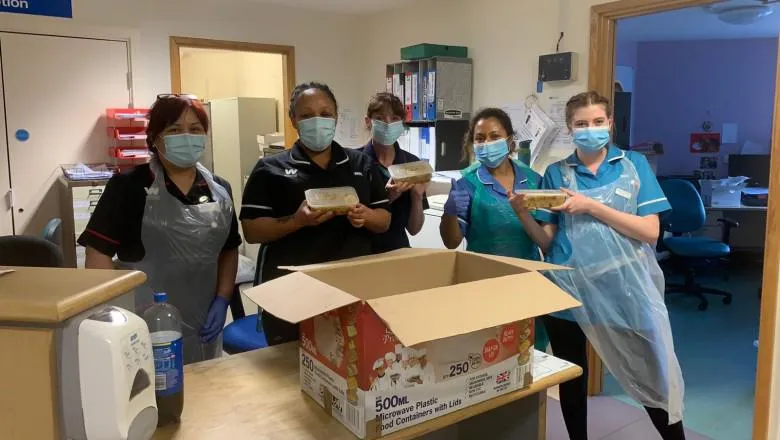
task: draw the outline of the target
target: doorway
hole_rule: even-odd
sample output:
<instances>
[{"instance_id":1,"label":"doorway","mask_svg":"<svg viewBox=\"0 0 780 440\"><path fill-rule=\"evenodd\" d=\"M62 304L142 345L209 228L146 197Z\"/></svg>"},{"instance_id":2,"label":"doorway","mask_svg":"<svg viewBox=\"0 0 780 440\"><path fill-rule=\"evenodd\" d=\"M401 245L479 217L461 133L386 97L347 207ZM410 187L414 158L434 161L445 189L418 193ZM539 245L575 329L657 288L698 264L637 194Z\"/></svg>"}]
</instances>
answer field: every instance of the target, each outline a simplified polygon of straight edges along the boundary
<instances>
[{"instance_id":1,"label":"doorway","mask_svg":"<svg viewBox=\"0 0 780 440\"><path fill-rule=\"evenodd\" d=\"M219 86L212 81L209 85L204 84L195 70L197 66L197 60L188 66L188 61L182 62L184 56L191 60L209 54L213 55L222 53L228 62L240 62L249 64L249 69L254 72L264 71L269 72L281 63L281 101L285 104L296 84L295 73L295 50L293 46L274 45L268 44L203 39L172 36L170 40L171 88L173 93L195 93L190 90L186 90L184 86L190 84L200 87L207 87L207 93L223 93L227 90L219 90ZM291 146L297 138L286 111L281 111L279 129L284 133L284 142L287 147ZM266 86L268 81L258 78L257 83L247 92L268 94L275 93L270 90L276 88L275 84ZM190 68L194 70L183 72L183 68ZM280 108L285 108L284 104L280 104ZM224 53L233 52L232 56ZM201 79L206 75L200 75Z\"/></svg>"},{"instance_id":2,"label":"doorway","mask_svg":"<svg viewBox=\"0 0 780 440\"><path fill-rule=\"evenodd\" d=\"M774 351L777 307L778 279L780 264L780 231L773 227L780 212L780 199L770 196L768 206L764 250L758 356L754 404L753 429L753 439L769 440L771 431L770 409L773 401L772 391L775 356ZM695 6L703 6L717 2L710 0L646 0L641 2L633 0L621 0L614 2L593 6L591 10L591 28L589 70L589 88L607 96L613 96L615 80L616 30L618 20L680 9ZM770 169L769 194L780 194L780 180L777 169L780 152L780 103L776 89L775 94L770 153L772 157ZM603 366L597 356L591 350L589 385L589 393L594 394L601 393L603 385ZM780 83L780 68L775 77L776 84Z\"/></svg>"}]
</instances>

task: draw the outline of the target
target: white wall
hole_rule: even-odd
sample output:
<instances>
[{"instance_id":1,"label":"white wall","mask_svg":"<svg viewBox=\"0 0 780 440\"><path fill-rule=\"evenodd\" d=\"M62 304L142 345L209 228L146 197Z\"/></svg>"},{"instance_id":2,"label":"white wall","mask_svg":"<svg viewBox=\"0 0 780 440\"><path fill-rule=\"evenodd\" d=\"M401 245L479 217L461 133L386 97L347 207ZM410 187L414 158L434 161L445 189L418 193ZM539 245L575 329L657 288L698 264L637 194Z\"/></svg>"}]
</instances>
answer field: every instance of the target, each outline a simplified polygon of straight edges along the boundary
<instances>
[{"instance_id":1,"label":"white wall","mask_svg":"<svg viewBox=\"0 0 780 440\"><path fill-rule=\"evenodd\" d=\"M529 94L535 92L538 72L538 56L554 52L559 33L566 32L560 51L573 51L579 54L579 77L577 81L562 85L546 85L540 97L573 95L586 89L589 35L589 14L591 5L603 2L598 0L568 0L550 1L528 0L492 0L489 7L471 0L432 0L415 5L416 14L409 14L406 9L373 15L363 23L365 64L364 97L384 89L385 64L399 61L399 47L425 42L467 46L474 63L474 108L522 103Z\"/></svg>"},{"instance_id":2,"label":"white wall","mask_svg":"<svg viewBox=\"0 0 780 440\"><path fill-rule=\"evenodd\" d=\"M276 44L296 46L296 81L320 80L331 85L340 103L345 106L354 106L364 101L354 79L357 74L347 74L365 65L358 56L357 31L357 20L351 16L318 11L308 11L248 2L189 0L136 0L130 1L108 0L74 0L74 20L63 20L5 14L0 14L0 29L5 30L121 38L128 37L132 39L136 106L151 105L158 93L168 93L171 87L170 74L169 35Z\"/></svg>"}]
</instances>

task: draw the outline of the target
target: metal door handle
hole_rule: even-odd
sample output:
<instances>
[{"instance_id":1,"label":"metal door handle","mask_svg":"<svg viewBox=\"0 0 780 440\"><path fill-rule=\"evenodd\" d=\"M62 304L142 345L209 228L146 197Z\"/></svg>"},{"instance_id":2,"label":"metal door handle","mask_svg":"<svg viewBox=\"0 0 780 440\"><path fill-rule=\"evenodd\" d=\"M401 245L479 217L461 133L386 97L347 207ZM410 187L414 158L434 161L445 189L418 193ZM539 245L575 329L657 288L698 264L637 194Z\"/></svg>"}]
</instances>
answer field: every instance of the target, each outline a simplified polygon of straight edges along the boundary
<instances>
[{"instance_id":1,"label":"metal door handle","mask_svg":"<svg viewBox=\"0 0 780 440\"><path fill-rule=\"evenodd\" d=\"M445 156L446 152L446 144L445 142L441 142L441 151L440 155L443 157Z\"/></svg>"}]
</instances>

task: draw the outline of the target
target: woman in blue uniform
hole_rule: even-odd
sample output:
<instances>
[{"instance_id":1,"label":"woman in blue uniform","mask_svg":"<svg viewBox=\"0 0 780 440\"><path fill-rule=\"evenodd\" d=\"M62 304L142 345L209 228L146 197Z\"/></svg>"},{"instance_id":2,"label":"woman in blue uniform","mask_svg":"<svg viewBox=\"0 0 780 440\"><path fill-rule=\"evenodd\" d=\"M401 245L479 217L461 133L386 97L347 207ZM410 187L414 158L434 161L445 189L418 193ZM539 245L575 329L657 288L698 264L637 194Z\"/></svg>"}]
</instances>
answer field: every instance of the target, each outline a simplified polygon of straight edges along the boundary
<instances>
[{"instance_id":1,"label":"woman in blue uniform","mask_svg":"<svg viewBox=\"0 0 780 440\"><path fill-rule=\"evenodd\" d=\"M552 221L542 226L528 224L529 230L551 263L569 266L573 270L549 272L550 278L584 305L571 311L555 313L544 320L554 355L584 367L585 374L560 386L560 404L571 440L587 440L587 370L586 339L591 343L607 367L629 395L644 405L655 427L665 440L685 439L682 420L683 379L674 350L668 314L664 302L664 277L656 261L654 247L659 235L659 213L671 209L646 159L640 154L619 149L610 143L612 122L608 100L593 91L571 97L566 108L567 122L577 150L566 159L550 166L545 173L542 187L548 189L561 189L569 196L565 202L551 211ZM521 195L512 201L519 215L526 215Z\"/></svg>"},{"instance_id":2,"label":"woman in blue uniform","mask_svg":"<svg viewBox=\"0 0 780 440\"><path fill-rule=\"evenodd\" d=\"M395 183L391 180L388 168L393 165L419 161L418 157L400 148L397 141L404 131L403 123L406 113L403 103L393 94L383 92L375 95L369 100L365 121L367 127L371 132L371 141L360 149L375 161L386 180L392 218L389 230L382 234L376 234L373 238L373 252L380 253L410 247L408 234L414 236L422 229L425 217L424 210L429 208L425 194L426 184Z\"/></svg>"},{"instance_id":3,"label":"woman in blue uniform","mask_svg":"<svg viewBox=\"0 0 780 440\"><path fill-rule=\"evenodd\" d=\"M259 160L247 182L243 196L240 218L246 240L250 243L262 243L258 260L257 284L268 281L289 273L279 267L312 264L372 254L372 236L387 231L391 218L384 178L368 156L355 150L344 148L333 140L337 123L338 107L334 94L326 84L312 82L298 85L293 91L290 100L289 115L300 138L290 150ZM307 189L339 187L354 187L360 202L345 215L336 215L311 209L304 198ZM263 311L261 322L270 346L298 339L298 327ZM290 300L295 302L295 292L291 292Z\"/></svg>"},{"instance_id":4,"label":"woman in blue uniform","mask_svg":"<svg viewBox=\"0 0 780 440\"><path fill-rule=\"evenodd\" d=\"M457 248L465 237L467 250L481 253L536 260L541 258L538 246L527 233L524 224L514 211L509 201L516 190L540 188L541 176L524 164L511 159L510 155L516 147L512 122L507 113L497 108L487 108L480 111L472 118L464 147L464 157L475 158L478 162L462 171L462 178L454 181L445 206L439 232L446 247L452 249ZM534 223L538 221L552 222L552 213L537 211L523 214L522 220ZM542 324L537 322L537 348L544 350L547 344Z\"/></svg>"}]
</instances>

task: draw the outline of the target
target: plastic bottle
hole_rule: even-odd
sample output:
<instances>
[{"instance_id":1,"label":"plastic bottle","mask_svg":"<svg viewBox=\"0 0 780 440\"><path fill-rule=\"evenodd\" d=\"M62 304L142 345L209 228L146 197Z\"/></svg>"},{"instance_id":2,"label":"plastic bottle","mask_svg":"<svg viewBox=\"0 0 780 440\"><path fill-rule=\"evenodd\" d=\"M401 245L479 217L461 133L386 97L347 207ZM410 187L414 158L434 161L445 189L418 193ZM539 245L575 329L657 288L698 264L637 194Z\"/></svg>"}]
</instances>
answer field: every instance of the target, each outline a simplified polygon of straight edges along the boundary
<instances>
[{"instance_id":1,"label":"plastic bottle","mask_svg":"<svg viewBox=\"0 0 780 440\"><path fill-rule=\"evenodd\" d=\"M167 293L154 293L154 305L144 312L144 318L149 328L153 349L155 369L155 388L158 411L158 427L171 423L178 423L183 409L183 362L182 319L178 310L173 306L167 303Z\"/></svg>"}]
</instances>

